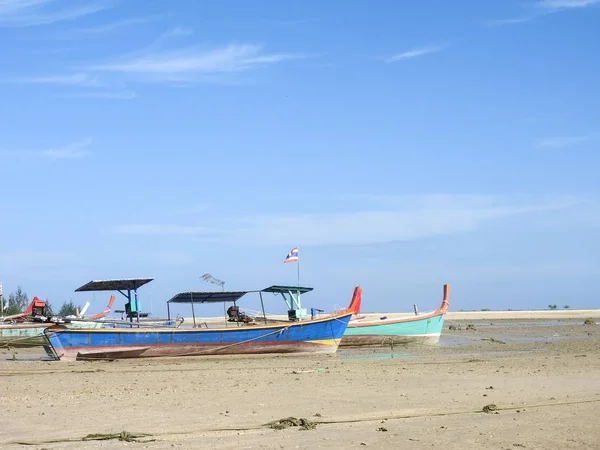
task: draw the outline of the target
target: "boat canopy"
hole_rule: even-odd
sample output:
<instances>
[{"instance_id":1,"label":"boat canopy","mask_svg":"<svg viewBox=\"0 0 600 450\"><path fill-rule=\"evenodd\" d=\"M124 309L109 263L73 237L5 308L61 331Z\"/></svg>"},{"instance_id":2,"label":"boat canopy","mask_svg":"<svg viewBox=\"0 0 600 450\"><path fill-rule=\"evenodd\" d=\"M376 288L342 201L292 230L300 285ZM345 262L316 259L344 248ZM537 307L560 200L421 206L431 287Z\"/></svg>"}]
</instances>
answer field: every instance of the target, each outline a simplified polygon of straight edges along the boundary
<instances>
[{"instance_id":1,"label":"boat canopy","mask_svg":"<svg viewBox=\"0 0 600 450\"><path fill-rule=\"evenodd\" d=\"M185 292L179 293L172 297L167 303L211 303L234 302L245 295L250 292L259 292L257 291L219 291L217 292Z\"/></svg>"},{"instance_id":2,"label":"boat canopy","mask_svg":"<svg viewBox=\"0 0 600 450\"><path fill-rule=\"evenodd\" d=\"M133 291L150 282L153 281L153 278L131 278L127 279L97 280L91 281L76 289L75 292L94 291Z\"/></svg>"},{"instance_id":3,"label":"boat canopy","mask_svg":"<svg viewBox=\"0 0 600 450\"><path fill-rule=\"evenodd\" d=\"M263 293L286 294L294 293L299 294L303 294L312 291L314 288L294 286L281 286L275 285L261 290L241 291L225 291L207 292L203 291L193 292L183 292L175 295L166 303L216 303L235 302L248 293Z\"/></svg>"},{"instance_id":4,"label":"boat canopy","mask_svg":"<svg viewBox=\"0 0 600 450\"><path fill-rule=\"evenodd\" d=\"M138 298L137 289L150 282L153 281L153 278L129 278L127 279L95 280L89 282L75 290L75 292L117 291L123 295L128 300L125 306L125 311L132 322L134 316L137 317L138 324L141 311L141 303Z\"/></svg>"},{"instance_id":5,"label":"boat canopy","mask_svg":"<svg viewBox=\"0 0 600 450\"><path fill-rule=\"evenodd\" d=\"M171 317L170 303L180 303L191 304L193 321L194 327L196 327L196 316L194 306L195 303L223 303L232 302L235 307L238 300L249 293L258 293L260 296L262 312L266 322L266 315L264 310L263 293L271 293L282 296L288 308L288 316L290 320L296 320L303 319L307 314L306 310L301 307L300 300L301 294L309 292L313 290L313 288L297 286L290 286L275 285L259 290L235 291L218 291L214 292L198 291L182 292L175 295L167 302L167 309L169 321Z\"/></svg>"},{"instance_id":6,"label":"boat canopy","mask_svg":"<svg viewBox=\"0 0 600 450\"><path fill-rule=\"evenodd\" d=\"M297 293L302 294L309 292L314 289L309 287L293 286L287 286L275 285L264 289L260 292L270 292L275 294L282 293L288 293L293 292Z\"/></svg>"}]
</instances>

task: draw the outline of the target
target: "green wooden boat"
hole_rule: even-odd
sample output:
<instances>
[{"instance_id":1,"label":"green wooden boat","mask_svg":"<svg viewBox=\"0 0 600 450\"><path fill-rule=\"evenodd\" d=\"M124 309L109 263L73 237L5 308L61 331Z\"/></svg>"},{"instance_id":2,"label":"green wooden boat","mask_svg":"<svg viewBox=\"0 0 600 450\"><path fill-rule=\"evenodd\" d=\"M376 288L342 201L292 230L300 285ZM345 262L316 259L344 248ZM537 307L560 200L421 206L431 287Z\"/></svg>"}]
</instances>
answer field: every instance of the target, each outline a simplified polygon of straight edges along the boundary
<instances>
[{"instance_id":1,"label":"green wooden boat","mask_svg":"<svg viewBox=\"0 0 600 450\"><path fill-rule=\"evenodd\" d=\"M46 321L50 314L47 308L46 302L35 297L24 312L10 316L0 318L0 348L13 347L20 347L20 348L44 345L48 344L44 330L50 326L59 323L69 328L101 328L105 324L96 320L104 319L109 313L115 301L115 297L111 296L108 304L105 310L101 312L85 318L78 318L74 320L69 318L62 318L52 321Z\"/></svg>"},{"instance_id":2,"label":"green wooden boat","mask_svg":"<svg viewBox=\"0 0 600 450\"><path fill-rule=\"evenodd\" d=\"M53 322L49 323L45 322L41 323L29 322L28 323L4 324L0 324L0 348L12 347L19 348L38 346L47 344L47 340L44 331L48 327L57 324ZM102 322L86 321L71 321L71 322L61 324L69 328L100 328L104 325Z\"/></svg>"},{"instance_id":3,"label":"green wooden boat","mask_svg":"<svg viewBox=\"0 0 600 450\"><path fill-rule=\"evenodd\" d=\"M383 318L376 320L355 319L350 321L342 338L340 346L354 346L414 343L435 344L439 342L444 320L449 304L450 285L445 284L443 291L443 300L440 308L432 312L409 317L393 318Z\"/></svg>"}]
</instances>

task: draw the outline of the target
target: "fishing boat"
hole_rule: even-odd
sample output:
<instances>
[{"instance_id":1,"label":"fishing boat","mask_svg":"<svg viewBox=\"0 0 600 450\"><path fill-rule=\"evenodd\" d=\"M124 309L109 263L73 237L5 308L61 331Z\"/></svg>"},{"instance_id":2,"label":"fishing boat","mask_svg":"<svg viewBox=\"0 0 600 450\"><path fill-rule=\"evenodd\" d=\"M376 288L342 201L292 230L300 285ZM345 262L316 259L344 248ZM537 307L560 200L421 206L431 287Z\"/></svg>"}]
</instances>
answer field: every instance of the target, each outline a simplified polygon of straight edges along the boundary
<instances>
[{"instance_id":1,"label":"fishing boat","mask_svg":"<svg viewBox=\"0 0 600 450\"><path fill-rule=\"evenodd\" d=\"M171 318L171 304L190 304L193 316L191 328L160 327L156 328L120 328L80 329L68 328L58 325L45 329L49 344L46 350L57 359L65 361L181 356L316 352L331 353L336 352L351 316L360 310L361 295L362 291L360 287L355 288L351 303L347 309L330 315L313 318L301 304L301 295L311 292L312 288L296 286L272 286L265 289L252 291L184 292L175 295L167 303L168 317ZM237 300L250 293L258 293L264 312L263 294L270 293L282 296L288 307L288 321L283 323L261 323L238 313ZM224 303L232 302L234 307L229 309L230 322L223 325L212 326L196 322L195 308L197 304Z\"/></svg>"},{"instance_id":2,"label":"fishing boat","mask_svg":"<svg viewBox=\"0 0 600 450\"><path fill-rule=\"evenodd\" d=\"M447 283L443 288L443 298L441 306L437 310L419 315L415 312L414 316L395 318L389 318L385 317L375 320L361 318L350 320L342 339L341 346L352 346L414 343L437 344L440 338L444 320L449 304L450 287Z\"/></svg>"},{"instance_id":3,"label":"fishing boat","mask_svg":"<svg viewBox=\"0 0 600 450\"><path fill-rule=\"evenodd\" d=\"M26 310L21 313L5 317L0 322L0 347L17 347L22 348L39 346L47 343L46 338L43 332L48 327L58 324L70 328L99 328L104 325L100 320L106 317L109 313L115 300L115 296L111 296L106 309L99 313L89 316L84 316L79 313L75 316L61 317L53 316L48 310L47 303L35 296Z\"/></svg>"}]
</instances>

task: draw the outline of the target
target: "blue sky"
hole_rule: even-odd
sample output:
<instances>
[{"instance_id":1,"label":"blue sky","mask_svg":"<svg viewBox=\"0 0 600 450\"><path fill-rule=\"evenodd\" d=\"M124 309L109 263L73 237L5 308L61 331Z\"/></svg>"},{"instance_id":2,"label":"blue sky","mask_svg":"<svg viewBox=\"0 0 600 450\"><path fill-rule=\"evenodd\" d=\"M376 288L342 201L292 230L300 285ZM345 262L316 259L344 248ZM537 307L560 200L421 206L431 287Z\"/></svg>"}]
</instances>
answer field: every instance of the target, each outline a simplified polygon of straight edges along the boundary
<instances>
[{"instance_id":1,"label":"blue sky","mask_svg":"<svg viewBox=\"0 0 600 450\"><path fill-rule=\"evenodd\" d=\"M296 266L282 262L291 247L300 246L301 282L316 288L304 302L329 309L348 304L354 285L363 286L365 311L409 311L416 302L422 311L439 306L443 282L452 284L452 309L543 308L552 303L574 307L600 307L597 285L600 273L599 145L600 141L599 34L600 4L599 0L397 1L281 1L0 0L0 205L0 276L6 295L20 285L29 293L59 304L71 298L78 303L94 298L91 310L102 310L108 294L84 295L73 290L92 279L155 276L139 293L156 315L165 312L164 301L178 291L211 289L198 277L207 271L226 282L227 289L249 289L296 281Z\"/></svg>"}]
</instances>

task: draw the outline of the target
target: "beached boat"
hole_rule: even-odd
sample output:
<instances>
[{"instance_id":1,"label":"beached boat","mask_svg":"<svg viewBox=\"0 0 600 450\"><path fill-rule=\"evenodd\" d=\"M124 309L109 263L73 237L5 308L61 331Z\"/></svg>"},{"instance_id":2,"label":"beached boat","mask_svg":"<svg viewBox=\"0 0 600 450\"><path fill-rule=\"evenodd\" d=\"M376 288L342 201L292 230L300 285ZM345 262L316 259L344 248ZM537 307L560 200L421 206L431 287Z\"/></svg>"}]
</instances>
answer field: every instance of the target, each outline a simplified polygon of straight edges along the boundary
<instances>
[{"instance_id":1,"label":"beached boat","mask_svg":"<svg viewBox=\"0 0 600 450\"><path fill-rule=\"evenodd\" d=\"M173 356L189 356L239 354L318 352L332 353L336 351L352 314L359 311L362 291L360 287L355 288L351 303L347 309L331 315L313 318L301 306L300 295L310 292L312 288L288 286L273 286L259 291L209 292L185 292L176 295L167 302L169 317L171 304L190 304L193 316L193 328L123 328L77 329L55 326L45 330L49 343L47 351L58 359L68 361ZM226 326L209 327L196 324L195 304L232 302L235 308L237 300L250 292L259 293L263 309L263 293L281 294L288 306L288 322L273 324L260 324L246 317L239 317L235 309L230 311L233 324Z\"/></svg>"},{"instance_id":2,"label":"beached boat","mask_svg":"<svg viewBox=\"0 0 600 450\"><path fill-rule=\"evenodd\" d=\"M51 326L58 325L68 328L102 328L103 322L83 321L77 321L55 322L49 323L45 322L37 323L35 322L21 323L10 325L0 325L0 347L16 347L20 348L35 347L47 344L46 336L43 331Z\"/></svg>"},{"instance_id":3,"label":"beached boat","mask_svg":"<svg viewBox=\"0 0 600 450\"><path fill-rule=\"evenodd\" d=\"M450 285L444 285L442 303L439 309L431 312L408 317L394 318L382 318L375 320L354 319L349 322L340 345L345 346L377 345L411 343L438 344L440 337L444 320L449 304Z\"/></svg>"},{"instance_id":4,"label":"beached boat","mask_svg":"<svg viewBox=\"0 0 600 450\"><path fill-rule=\"evenodd\" d=\"M53 317L49 312L46 303L36 296L25 311L15 315L4 317L0 323L0 347L17 347L22 348L38 346L47 344L46 337L44 333L45 329L53 325L60 324L65 327L70 328L100 328L104 325L100 320L108 315L115 300L115 296L111 296L106 309L102 312L86 317L81 316L74 318Z\"/></svg>"}]
</instances>

